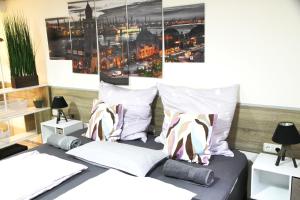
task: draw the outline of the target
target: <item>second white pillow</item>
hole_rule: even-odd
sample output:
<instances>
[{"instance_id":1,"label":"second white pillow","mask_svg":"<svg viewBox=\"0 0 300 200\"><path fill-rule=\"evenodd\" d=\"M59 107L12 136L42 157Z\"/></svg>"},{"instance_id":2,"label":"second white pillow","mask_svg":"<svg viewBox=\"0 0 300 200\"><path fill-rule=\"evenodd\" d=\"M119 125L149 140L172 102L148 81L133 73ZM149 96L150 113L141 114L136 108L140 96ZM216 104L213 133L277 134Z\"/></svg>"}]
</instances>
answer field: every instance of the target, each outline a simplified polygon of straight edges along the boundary
<instances>
[{"instance_id":1,"label":"second white pillow","mask_svg":"<svg viewBox=\"0 0 300 200\"><path fill-rule=\"evenodd\" d=\"M140 138L145 142L147 137L146 133L151 122L152 115L151 110L151 105L157 93L157 87L153 87L145 89L140 89L136 90L124 88L113 85L107 83L101 82L99 91L101 100L109 104L122 104L124 108L124 124L121 136L121 140L127 140Z\"/></svg>"}]
</instances>

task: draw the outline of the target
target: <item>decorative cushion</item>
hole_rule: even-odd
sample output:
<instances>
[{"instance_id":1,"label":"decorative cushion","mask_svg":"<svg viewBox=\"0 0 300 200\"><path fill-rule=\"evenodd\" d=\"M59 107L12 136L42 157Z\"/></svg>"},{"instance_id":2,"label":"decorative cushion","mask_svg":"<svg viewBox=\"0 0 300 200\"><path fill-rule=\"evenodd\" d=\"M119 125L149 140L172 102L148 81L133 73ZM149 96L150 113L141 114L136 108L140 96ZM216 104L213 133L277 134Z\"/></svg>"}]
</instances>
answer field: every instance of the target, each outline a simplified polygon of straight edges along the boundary
<instances>
[{"instance_id":1,"label":"decorative cushion","mask_svg":"<svg viewBox=\"0 0 300 200\"><path fill-rule=\"evenodd\" d=\"M238 93L238 85L234 85L230 87L223 88L207 89L194 89L186 87L179 87L166 85L162 84L158 84L158 88L162 101L164 109L172 109L178 112L191 113L214 113L218 115L213 132L212 131L211 146L210 150L213 155L222 155L229 156L233 157L234 155L230 149L228 148L228 144L225 140L227 139L231 125L237 101ZM160 141L164 144L168 123L165 117L160 138Z\"/></svg>"},{"instance_id":2,"label":"decorative cushion","mask_svg":"<svg viewBox=\"0 0 300 200\"><path fill-rule=\"evenodd\" d=\"M153 87L146 89L142 89L136 90L124 88L102 82L101 81L99 93L100 99L106 103L114 105L115 104L122 104L124 108L124 123L123 130L121 136L121 140L129 140L141 138L145 142L147 138L146 133L148 129L149 123L150 125L152 115L151 110L151 105L157 93L157 88Z\"/></svg>"},{"instance_id":3,"label":"decorative cushion","mask_svg":"<svg viewBox=\"0 0 300 200\"><path fill-rule=\"evenodd\" d=\"M85 136L94 140L99 141L97 140L104 141L102 140L114 141L118 140L121 138L121 134L123 123L123 109L122 105L109 105L98 100L94 100L90 119L87 131L84 136Z\"/></svg>"},{"instance_id":4,"label":"decorative cushion","mask_svg":"<svg viewBox=\"0 0 300 200\"><path fill-rule=\"evenodd\" d=\"M179 113L171 111L167 111L170 117L172 116L167 130L166 141L164 147L164 152L168 154L170 158L175 159L184 160L201 164L208 165L211 154L209 148L211 133L213 129L213 125L217 118L217 115L211 114L201 114Z\"/></svg>"}]
</instances>

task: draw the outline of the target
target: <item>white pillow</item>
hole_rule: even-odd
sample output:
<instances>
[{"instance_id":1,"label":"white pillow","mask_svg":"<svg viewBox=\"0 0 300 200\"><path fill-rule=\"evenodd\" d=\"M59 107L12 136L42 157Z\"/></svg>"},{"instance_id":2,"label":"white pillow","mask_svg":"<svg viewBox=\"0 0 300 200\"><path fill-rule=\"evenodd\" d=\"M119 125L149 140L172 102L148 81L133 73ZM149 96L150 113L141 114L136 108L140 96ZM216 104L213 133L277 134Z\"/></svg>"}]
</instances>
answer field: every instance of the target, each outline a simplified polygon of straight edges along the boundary
<instances>
[{"instance_id":1,"label":"white pillow","mask_svg":"<svg viewBox=\"0 0 300 200\"><path fill-rule=\"evenodd\" d=\"M67 154L74 156L79 159L89 162L96 165L108 168L114 168L138 176L145 176L151 168L155 165L160 161L166 157L162 150L154 150L121 143L113 142L94 141L73 149L67 152Z\"/></svg>"},{"instance_id":2,"label":"white pillow","mask_svg":"<svg viewBox=\"0 0 300 200\"><path fill-rule=\"evenodd\" d=\"M228 144L225 140L227 139L230 129L237 101L239 85L234 85L230 87L210 89L194 89L186 87L171 86L162 84L158 84L159 95L161 96L162 102L165 109L174 110L178 112L192 113L196 114L199 113L206 114L213 113L219 115L215 125L212 133L211 142L211 150L212 155L223 155L233 157L234 155L230 149L229 150ZM167 129L169 121L165 118L163 123L162 132L159 139L162 143L164 143Z\"/></svg>"},{"instance_id":3,"label":"white pillow","mask_svg":"<svg viewBox=\"0 0 300 200\"><path fill-rule=\"evenodd\" d=\"M100 99L106 103L113 105L122 104L124 108L124 122L123 129L121 135L121 140L129 140L129 138L141 138L145 143L147 136L146 138L146 133L151 122L152 113L151 112L151 105L157 93L157 87L153 87L145 89L140 89L136 90L124 88L113 85L107 83L101 82L100 84L99 95Z\"/></svg>"}]
</instances>

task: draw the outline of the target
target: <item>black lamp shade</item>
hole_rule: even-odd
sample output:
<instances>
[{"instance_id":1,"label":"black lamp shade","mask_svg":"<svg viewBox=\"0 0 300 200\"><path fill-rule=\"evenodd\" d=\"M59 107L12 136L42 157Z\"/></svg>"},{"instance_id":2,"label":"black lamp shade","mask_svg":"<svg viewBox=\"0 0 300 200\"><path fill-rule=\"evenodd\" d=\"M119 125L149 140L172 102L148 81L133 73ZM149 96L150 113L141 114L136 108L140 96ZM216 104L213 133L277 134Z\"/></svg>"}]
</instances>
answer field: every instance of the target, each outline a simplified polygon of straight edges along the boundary
<instances>
[{"instance_id":1,"label":"black lamp shade","mask_svg":"<svg viewBox=\"0 0 300 200\"><path fill-rule=\"evenodd\" d=\"M282 144L290 145L292 144L296 144L300 143L300 136L297 129L294 124L295 123L289 122L280 122L277 127L273 135L272 140L277 143Z\"/></svg>"},{"instance_id":2,"label":"black lamp shade","mask_svg":"<svg viewBox=\"0 0 300 200\"><path fill-rule=\"evenodd\" d=\"M63 96L55 96L53 99L51 107L54 109L59 109L63 108L68 107L68 105Z\"/></svg>"}]
</instances>

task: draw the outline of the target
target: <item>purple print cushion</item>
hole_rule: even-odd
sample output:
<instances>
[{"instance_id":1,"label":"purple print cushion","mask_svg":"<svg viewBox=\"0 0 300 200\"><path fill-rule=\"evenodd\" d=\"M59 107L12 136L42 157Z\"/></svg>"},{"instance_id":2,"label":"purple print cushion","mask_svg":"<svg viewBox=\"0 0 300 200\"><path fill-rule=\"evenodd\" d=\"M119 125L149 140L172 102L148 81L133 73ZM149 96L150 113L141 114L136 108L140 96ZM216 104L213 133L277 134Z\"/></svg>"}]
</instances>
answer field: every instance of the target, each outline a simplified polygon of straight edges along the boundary
<instances>
[{"instance_id":1,"label":"purple print cushion","mask_svg":"<svg viewBox=\"0 0 300 200\"><path fill-rule=\"evenodd\" d=\"M193 162L205 165L208 165L211 154L209 146L214 123L217 119L217 114L198 114L182 113L178 113L174 111L167 111L172 114L172 118L167 129L166 140L164 147L164 152L172 159L187 160L185 161Z\"/></svg>"},{"instance_id":2,"label":"purple print cushion","mask_svg":"<svg viewBox=\"0 0 300 200\"><path fill-rule=\"evenodd\" d=\"M121 140L131 140L140 138L145 142L147 137L146 132L150 124L152 115L151 114L151 105L157 93L157 88L153 87L145 89L134 90L120 87L102 82L101 81L100 86L99 95L101 100L109 104L122 104L124 108L124 119L123 130L121 134Z\"/></svg>"},{"instance_id":3,"label":"purple print cushion","mask_svg":"<svg viewBox=\"0 0 300 200\"><path fill-rule=\"evenodd\" d=\"M233 152L229 149L228 144L225 140L227 139L230 129L236 105L237 101L239 87L236 85L229 87L224 88L206 89L194 89L186 87L182 87L172 86L162 84L158 84L159 95L160 95L164 106L164 110L174 110L178 112L191 113L202 113L206 114L211 113L216 113L218 117L212 133L211 144L210 152L214 155L218 155L233 156ZM165 114L164 123L163 122L162 132L159 138L160 142L164 143L166 138L166 130L171 117Z\"/></svg>"},{"instance_id":4,"label":"purple print cushion","mask_svg":"<svg viewBox=\"0 0 300 200\"><path fill-rule=\"evenodd\" d=\"M121 139L121 133L123 125L123 116L124 114L122 105L118 104L119 105L109 105L102 102L98 100L94 100L88 127L87 131L84 135L84 136L97 141L99 140L102 141L116 141L120 139Z\"/></svg>"}]
</instances>

